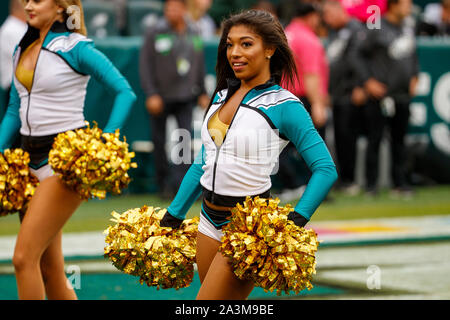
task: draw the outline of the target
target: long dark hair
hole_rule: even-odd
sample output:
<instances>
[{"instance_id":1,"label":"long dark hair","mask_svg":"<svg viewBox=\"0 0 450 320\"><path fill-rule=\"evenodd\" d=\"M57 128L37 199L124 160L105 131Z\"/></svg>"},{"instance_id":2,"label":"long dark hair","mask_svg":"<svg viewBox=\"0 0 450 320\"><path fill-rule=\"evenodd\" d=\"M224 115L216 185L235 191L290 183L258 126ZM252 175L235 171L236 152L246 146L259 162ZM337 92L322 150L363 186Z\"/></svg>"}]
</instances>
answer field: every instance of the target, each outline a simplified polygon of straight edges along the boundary
<instances>
[{"instance_id":1,"label":"long dark hair","mask_svg":"<svg viewBox=\"0 0 450 320\"><path fill-rule=\"evenodd\" d=\"M271 76L275 83L280 85L282 81L293 87L297 77L296 66L294 58L282 26L278 20L273 15L266 11L258 10L248 10L231 16L222 23L222 34L219 42L216 69L217 84L211 102L217 92L227 88L227 79L232 78L236 78L227 58L227 39L230 29L235 26L243 25L249 28L261 37L265 45L276 48L275 52L271 58L270 67ZM205 114L209 111L209 106Z\"/></svg>"}]
</instances>

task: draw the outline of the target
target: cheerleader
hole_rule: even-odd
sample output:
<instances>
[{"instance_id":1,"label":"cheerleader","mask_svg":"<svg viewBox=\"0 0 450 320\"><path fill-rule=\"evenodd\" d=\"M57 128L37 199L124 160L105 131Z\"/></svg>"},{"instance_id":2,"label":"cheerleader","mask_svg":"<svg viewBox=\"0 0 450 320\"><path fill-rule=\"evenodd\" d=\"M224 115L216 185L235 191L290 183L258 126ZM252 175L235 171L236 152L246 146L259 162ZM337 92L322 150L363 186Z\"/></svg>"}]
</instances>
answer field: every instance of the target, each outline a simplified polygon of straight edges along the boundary
<instances>
[{"instance_id":1,"label":"cheerleader","mask_svg":"<svg viewBox=\"0 0 450 320\"><path fill-rule=\"evenodd\" d=\"M136 99L135 95L126 80L105 56L95 48L93 43L86 35L81 0L25 0L24 4L28 19L28 30L13 53L14 71L8 108L0 127L0 151L10 147L15 135L20 131L22 148L30 154L30 170L39 178L40 183L21 222L20 230L17 239L13 258L19 299L77 299L76 294L68 283L64 270L64 260L61 247L63 226L81 203L82 201L76 193L68 189L52 171L48 163L48 155L57 134L86 126L83 113L87 84L91 76L115 92L116 97L109 120L103 131L111 133L122 127Z\"/></svg>"},{"instance_id":2,"label":"cheerleader","mask_svg":"<svg viewBox=\"0 0 450 320\"><path fill-rule=\"evenodd\" d=\"M337 178L335 165L324 142L316 130L308 113L299 99L279 85L284 80L295 81L296 67L282 27L276 18L264 11L251 10L232 16L224 22L222 35L219 44L216 70L217 84L214 96L206 112L201 132L202 146L201 151L185 176L176 196L161 222L162 226L178 227L195 200L201 195L203 200L198 231L196 260L201 284L197 299L246 299L254 287L252 282L239 280L234 274L227 259L218 251L222 235L221 228L227 223L231 208L244 201L246 196L270 198L271 178L280 152L291 141L313 172L304 193L289 218L298 226L304 226L325 197Z\"/></svg>"}]
</instances>

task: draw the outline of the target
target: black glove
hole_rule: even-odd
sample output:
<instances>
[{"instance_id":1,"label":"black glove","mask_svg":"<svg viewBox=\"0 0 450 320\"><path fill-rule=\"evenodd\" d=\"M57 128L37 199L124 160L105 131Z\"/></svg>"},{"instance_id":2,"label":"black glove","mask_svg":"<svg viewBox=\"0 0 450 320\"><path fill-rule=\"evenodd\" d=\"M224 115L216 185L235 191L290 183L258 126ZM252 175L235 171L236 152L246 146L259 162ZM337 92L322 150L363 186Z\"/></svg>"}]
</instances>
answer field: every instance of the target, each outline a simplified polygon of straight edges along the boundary
<instances>
[{"instance_id":1,"label":"black glove","mask_svg":"<svg viewBox=\"0 0 450 320\"><path fill-rule=\"evenodd\" d=\"M107 142L106 138L102 135L101 134L100 139L102 142L102 143L106 144Z\"/></svg>"},{"instance_id":2,"label":"black glove","mask_svg":"<svg viewBox=\"0 0 450 320\"><path fill-rule=\"evenodd\" d=\"M162 227L170 227L174 229L175 229L179 228L183 221L183 220L174 217L167 211L162 219L161 218L160 225Z\"/></svg>"},{"instance_id":3,"label":"black glove","mask_svg":"<svg viewBox=\"0 0 450 320\"><path fill-rule=\"evenodd\" d=\"M300 214L294 211L292 212L290 212L288 216L288 220L292 220L294 223L296 225L300 227L304 227L308 222L309 221Z\"/></svg>"}]
</instances>

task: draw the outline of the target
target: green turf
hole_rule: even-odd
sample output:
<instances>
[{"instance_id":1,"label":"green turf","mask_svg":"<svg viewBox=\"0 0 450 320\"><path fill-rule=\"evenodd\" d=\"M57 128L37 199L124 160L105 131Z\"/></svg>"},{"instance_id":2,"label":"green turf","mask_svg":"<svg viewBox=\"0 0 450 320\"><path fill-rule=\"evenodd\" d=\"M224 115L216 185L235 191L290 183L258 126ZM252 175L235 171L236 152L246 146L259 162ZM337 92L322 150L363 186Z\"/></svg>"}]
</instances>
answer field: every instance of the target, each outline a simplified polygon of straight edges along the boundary
<instances>
[{"instance_id":1,"label":"green turf","mask_svg":"<svg viewBox=\"0 0 450 320\"><path fill-rule=\"evenodd\" d=\"M98 273L93 274L83 273L77 287L75 285L75 292L80 300L122 300L126 299L139 300L191 300L195 299L200 287L199 277L195 275L193 281L189 287L177 290L173 289L158 290L154 287L139 284L138 278L126 274ZM297 295L291 291L291 296L284 293L277 297L276 292L266 292L261 288L255 288L250 294L249 299L265 299L288 298L312 296L312 297L334 295L339 295L350 292L352 290L324 285L318 285L314 284L312 289L309 291L305 289ZM2 285L2 290L0 290L0 300L13 300L17 299L17 289L15 275L4 275L0 274L0 282Z\"/></svg>"},{"instance_id":2,"label":"green turf","mask_svg":"<svg viewBox=\"0 0 450 320\"><path fill-rule=\"evenodd\" d=\"M387 191L381 192L377 198L369 198L364 195L351 197L338 192L331 192L331 200L322 204L313 216L312 221L340 220L351 219L366 219L384 217L403 217L450 214L450 186L438 186L417 189L414 197L409 200L392 198ZM105 200L91 200L82 204L64 227L64 232L74 232L97 231L106 229L108 225L113 223L109 221L111 217L110 213L114 210L120 212L145 205L156 206L163 208L169 205L169 201L164 201L153 195L125 195L118 197L111 197ZM17 214L0 218L0 235L16 235L20 226ZM200 208L200 202L196 202L189 212L188 217L198 215Z\"/></svg>"}]
</instances>

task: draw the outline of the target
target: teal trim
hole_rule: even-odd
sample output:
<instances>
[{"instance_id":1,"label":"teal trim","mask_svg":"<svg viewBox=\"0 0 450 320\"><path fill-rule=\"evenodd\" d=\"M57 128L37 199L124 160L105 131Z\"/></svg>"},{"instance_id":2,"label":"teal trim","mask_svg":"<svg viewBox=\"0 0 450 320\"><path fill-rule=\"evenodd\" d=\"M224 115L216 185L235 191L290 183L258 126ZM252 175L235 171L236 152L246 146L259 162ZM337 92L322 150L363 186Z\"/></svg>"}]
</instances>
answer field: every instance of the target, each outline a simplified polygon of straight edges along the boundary
<instances>
[{"instance_id":1,"label":"teal trim","mask_svg":"<svg viewBox=\"0 0 450 320\"><path fill-rule=\"evenodd\" d=\"M325 143L315 128L309 114L300 101L295 101L289 100L267 108L262 107L258 109L265 114L279 131L281 136L285 137L294 144L297 150L308 166L312 173L306 189L295 208L295 212L301 214L305 219L309 220L328 193L337 178L337 174L335 165ZM279 89L279 87L270 87L273 89Z\"/></svg>"},{"instance_id":2,"label":"teal trim","mask_svg":"<svg viewBox=\"0 0 450 320\"><path fill-rule=\"evenodd\" d=\"M103 53L96 49L92 42L83 41L77 44L71 52L74 52L78 65L74 68L84 74L92 75L98 81L116 94L116 96L109 119L103 131L108 133L112 133L116 130L122 128L137 98L130 86L128 82L119 71Z\"/></svg>"},{"instance_id":3,"label":"teal trim","mask_svg":"<svg viewBox=\"0 0 450 320\"><path fill-rule=\"evenodd\" d=\"M220 224L217 224L210 218L206 212L203 207L203 202L201 205L201 210L204 215L215 227L219 227L227 224L231 222L232 221L227 221Z\"/></svg>"},{"instance_id":4,"label":"teal trim","mask_svg":"<svg viewBox=\"0 0 450 320\"><path fill-rule=\"evenodd\" d=\"M29 167L35 170L37 170L43 167L48 164L48 158L47 158L37 165L35 165L31 163L30 162Z\"/></svg>"},{"instance_id":5,"label":"teal trim","mask_svg":"<svg viewBox=\"0 0 450 320\"><path fill-rule=\"evenodd\" d=\"M88 75L92 76L99 82L116 94L115 101L108 121L103 131L109 133L113 133L117 129L121 129L126 121L131 110L137 99L136 95L125 78L106 56L100 51L96 49L92 39L85 39L79 41L74 47L67 51L60 51L53 52L61 57L74 71L83 75ZM48 36L45 41L48 47L49 42L58 37L65 36L71 36L69 31L64 33L53 33Z\"/></svg>"},{"instance_id":6,"label":"teal trim","mask_svg":"<svg viewBox=\"0 0 450 320\"><path fill-rule=\"evenodd\" d=\"M71 32L55 32L49 31L46 37L42 46L46 48L51 41L58 37L65 36L70 36Z\"/></svg>"},{"instance_id":7,"label":"teal trim","mask_svg":"<svg viewBox=\"0 0 450 320\"><path fill-rule=\"evenodd\" d=\"M271 85L273 86L266 87L263 89L259 89L255 88L250 91L244 98L242 102L243 104L247 104L250 100L254 99L254 98L264 94L266 92L281 89L281 87L277 85Z\"/></svg>"},{"instance_id":8,"label":"teal trim","mask_svg":"<svg viewBox=\"0 0 450 320\"><path fill-rule=\"evenodd\" d=\"M11 87L9 102L6 112L0 124L0 153L11 146L13 142L15 137L18 133L20 129L21 123L19 112L20 106L20 99L16 88L13 80Z\"/></svg>"}]
</instances>

